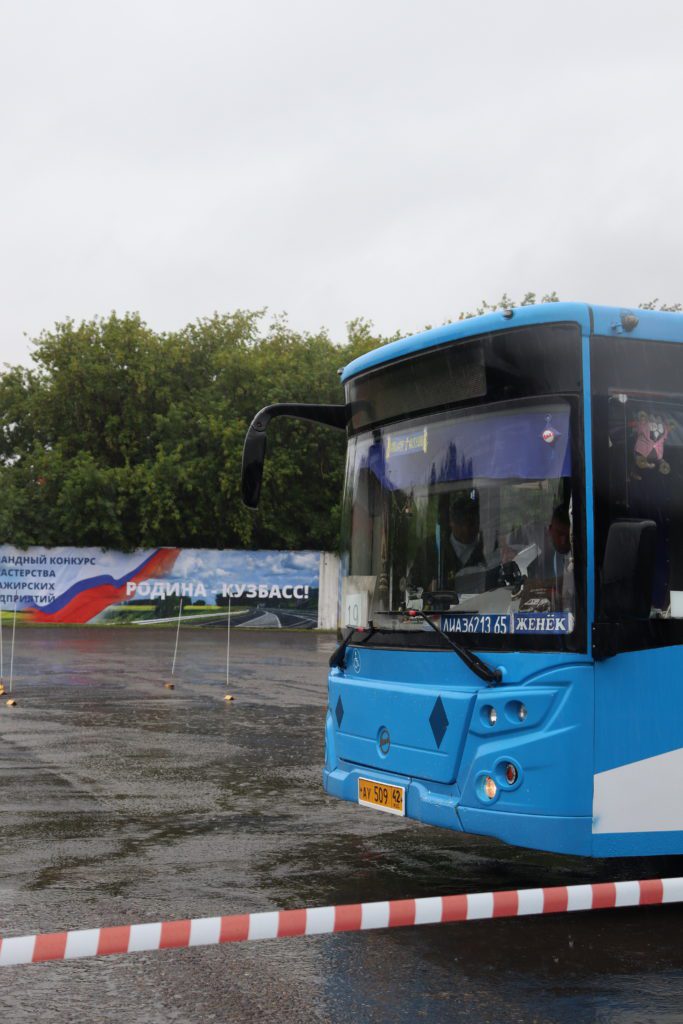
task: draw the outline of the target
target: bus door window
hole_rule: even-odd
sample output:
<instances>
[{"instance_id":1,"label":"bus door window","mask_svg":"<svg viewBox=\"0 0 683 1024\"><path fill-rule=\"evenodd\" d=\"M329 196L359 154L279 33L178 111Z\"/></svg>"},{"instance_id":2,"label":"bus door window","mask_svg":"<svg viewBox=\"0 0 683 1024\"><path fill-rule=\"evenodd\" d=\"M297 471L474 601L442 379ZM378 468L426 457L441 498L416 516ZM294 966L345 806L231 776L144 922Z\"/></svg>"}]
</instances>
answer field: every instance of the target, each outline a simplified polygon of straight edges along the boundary
<instances>
[{"instance_id":1,"label":"bus door window","mask_svg":"<svg viewBox=\"0 0 683 1024\"><path fill-rule=\"evenodd\" d=\"M683 396L629 392L618 392L609 396L609 475L611 516L653 520L657 526L657 541L651 617L683 617L683 544L680 537L683 524Z\"/></svg>"},{"instance_id":2,"label":"bus door window","mask_svg":"<svg viewBox=\"0 0 683 1024\"><path fill-rule=\"evenodd\" d=\"M623 336L592 336L591 341L591 368L596 599L596 619L593 642L599 657L626 651L683 643L683 391L675 384L683 379L683 347L680 343L645 340ZM653 521L657 531L649 618L620 621L609 616L601 604L601 573L611 524L625 519Z\"/></svg>"}]
</instances>

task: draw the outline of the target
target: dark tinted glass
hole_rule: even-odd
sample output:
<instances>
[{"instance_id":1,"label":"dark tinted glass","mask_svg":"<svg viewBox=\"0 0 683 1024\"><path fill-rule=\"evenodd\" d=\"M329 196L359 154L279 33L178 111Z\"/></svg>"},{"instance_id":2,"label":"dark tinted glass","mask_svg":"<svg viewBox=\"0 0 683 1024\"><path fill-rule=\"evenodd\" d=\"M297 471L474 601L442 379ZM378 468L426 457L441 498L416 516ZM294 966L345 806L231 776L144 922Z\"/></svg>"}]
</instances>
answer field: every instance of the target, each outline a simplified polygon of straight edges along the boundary
<instances>
[{"instance_id":1,"label":"dark tinted glass","mask_svg":"<svg viewBox=\"0 0 683 1024\"><path fill-rule=\"evenodd\" d=\"M597 574L597 598L597 638L607 645L604 653L683 642L683 344L634 340L623 336L592 338L592 386L594 469L595 545ZM657 527L649 620L625 623L603 621L609 618L600 601L600 581L610 525L621 520L652 520Z\"/></svg>"},{"instance_id":2,"label":"dark tinted glass","mask_svg":"<svg viewBox=\"0 0 683 1024\"><path fill-rule=\"evenodd\" d=\"M577 324L552 324L515 328L462 341L450 342L434 350L404 358L351 379L346 386L347 401L351 406L350 431L355 432L368 426L410 416L425 410L493 402L542 395L579 393L581 385L580 331Z\"/></svg>"}]
</instances>

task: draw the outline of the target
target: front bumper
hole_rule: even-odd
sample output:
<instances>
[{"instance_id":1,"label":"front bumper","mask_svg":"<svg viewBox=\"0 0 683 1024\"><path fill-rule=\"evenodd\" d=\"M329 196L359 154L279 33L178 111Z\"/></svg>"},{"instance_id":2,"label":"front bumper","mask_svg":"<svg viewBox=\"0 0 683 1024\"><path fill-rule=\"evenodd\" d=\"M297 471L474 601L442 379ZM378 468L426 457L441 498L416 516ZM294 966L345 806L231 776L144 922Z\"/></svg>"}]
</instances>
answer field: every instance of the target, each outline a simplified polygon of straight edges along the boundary
<instances>
[{"instance_id":1,"label":"front bumper","mask_svg":"<svg viewBox=\"0 0 683 1024\"><path fill-rule=\"evenodd\" d=\"M435 784L382 772L374 768L361 768L341 763L333 769L323 771L323 787L329 795L358 804L358 778L364 777L388 784L406 786L406 817L431 825L435 825L455 831L490 837L512 845L565 854L584 856L593 856L592 818L575 816L560 817L547 815L510 813L499 809L463 807L457 787L440 787Z\"/></svg>"}]
</instances>

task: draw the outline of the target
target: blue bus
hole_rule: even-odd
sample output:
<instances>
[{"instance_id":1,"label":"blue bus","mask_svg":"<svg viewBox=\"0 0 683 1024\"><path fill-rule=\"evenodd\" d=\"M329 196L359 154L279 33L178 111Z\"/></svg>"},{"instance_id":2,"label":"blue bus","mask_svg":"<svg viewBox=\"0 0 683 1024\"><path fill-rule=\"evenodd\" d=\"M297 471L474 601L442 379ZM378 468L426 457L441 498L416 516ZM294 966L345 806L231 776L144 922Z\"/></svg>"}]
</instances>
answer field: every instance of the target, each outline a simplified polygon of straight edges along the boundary
<instances>
[{"instance_id":1,"label":"blue bus","mask_svg":"<svg viewBox=\"0 0 683 1024\"><path fill-rule=\"evenodd\" d=\"M595 857L678 854L683 848L683 314L556 303L498 311L417 334L364 354L341 371L346 400L337 405L275 404L257 414L245 439L242 486L245 503L257 507L269 420L276 415L296 416L346 431L348 441L341 535L340 640L329 670L324 787L328 794L378 810L525 847Z\"/></svg>"}]
</instances>

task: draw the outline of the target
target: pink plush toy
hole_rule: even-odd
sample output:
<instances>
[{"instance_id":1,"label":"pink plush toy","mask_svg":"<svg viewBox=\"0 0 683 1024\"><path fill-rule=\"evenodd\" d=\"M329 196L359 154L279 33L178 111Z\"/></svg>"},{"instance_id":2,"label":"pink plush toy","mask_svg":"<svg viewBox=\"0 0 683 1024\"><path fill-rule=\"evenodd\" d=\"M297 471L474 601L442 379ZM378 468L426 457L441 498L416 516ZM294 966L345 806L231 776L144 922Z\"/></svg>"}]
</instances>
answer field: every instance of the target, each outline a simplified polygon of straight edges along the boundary
<instances>
[{"instance_id":1,"label":"pink plush toy","mask_svg":"<svg viewBox=\"0 0 683 1024\"><path fill-rule=\"evenodd\" d=\"M660 413L650 413L640 410L635 428L637 435L634 447L635 463L637 468L642 470L658 468L661 473L667 475L670 471L670 465L664 458L664 446L670 432L669 424ZM633 473L636 479L640 479L637 473Z\"/></svg>"}]
</instances>

